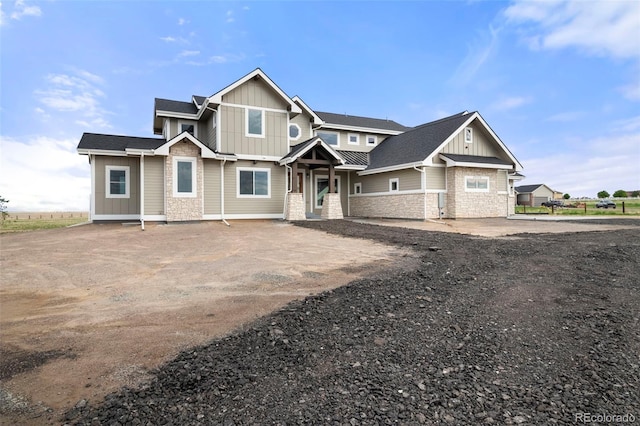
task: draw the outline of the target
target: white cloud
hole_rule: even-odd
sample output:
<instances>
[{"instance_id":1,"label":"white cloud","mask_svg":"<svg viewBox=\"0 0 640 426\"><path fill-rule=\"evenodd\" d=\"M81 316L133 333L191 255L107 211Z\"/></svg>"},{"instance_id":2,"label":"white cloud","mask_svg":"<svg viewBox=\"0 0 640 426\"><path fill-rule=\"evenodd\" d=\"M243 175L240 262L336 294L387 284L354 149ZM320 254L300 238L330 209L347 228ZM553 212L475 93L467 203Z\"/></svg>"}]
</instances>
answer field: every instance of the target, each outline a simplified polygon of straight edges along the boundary
<instances>
[{"instance_id":1,"label":"white cloud","mask_svg":"<svg viewBox=\"0 0 640 426\"><path fill-rule=\"evenodd\" d=\"M184 50L178 54L178 57L187 57L196 56L200 54L200 51L192 50Z\"/></svg>"},{"instance_id":2,"label":"white cloud","mask_svg":"<svg viewBox=\"0 0 640 426\"><path fill-rule=\"evenodd\" d=\"M516 97L505 97L500 99L492 104L490 108L501 111L509 110L517 108L531 102L531 97L520 97L514 96Z\"/></svg>"},{"instance_id":3,"label":"white cloud","mask_svg":"<svg viewBox=\"0 0 640 426\"><path fill-rule=\"evenodd\" d=\"M0 176L0 194L11 201L8 206L10 211L86 211L89 207L90 181L90 170L86 156L81 156L76 153L77 140L67 139L58 139L42 136L23 139L17 139L0 136L0 144L2 148L2 155L0 159L0 168L3 172Z\"/></svg>"},{"instance_id":4,"label":"white cloud","mask_svg":"<svg viewBox=\"0 0 640 426\"><path fill-rule=\"evenodd\" d=\"M160 37L160 39L166 42L175 42L176 40L175 38L170 36L165 36L167 37Z\"/></svg>"},{"instance_id":5,"label":"white cloud","mask_svg":"<svg viewBox=\"0 0 640 426\"><path fill-rule=\"evenodd\" d=\"M45 79L49 88L45 90L36 90L34 93L40 103L49 109L62 113L74 112L77 123L89 121L99 128L110 128L111 126L105 117L110 113L102 108L100 99L106 97L105 93L95 85L104 83L103 78L84 70L73 70L76 75L62 74L48 74ZM42 116L49 116L49 111L40 108Z\"/></svg>"},{"instance_id":6,"label":"white cloud","mask_svg":"<svg viewBox=\"0 0 640 426\"><path fill-rule=\"evenodd\" d=\"M26 5L24 0L16 0L13 11L11 14L11 18L15 20L19 20L25 16L36 16L38 17L42 15L42 12L39 6L30 6Z\"/></svg>"},{"instance_id":7,"label":"white cloud","mask_svg":"<svg viewBox=\"0 0 640 426\"><path fill-rule=\"evenodd\" d=\"M617 132L631 132L640 131L640 115L627 119L625 119L614 122L613 130Z\"/></svg>"},{"instance_id":8,"label":"white cloud","mask_svg":"<svg viewBox=\"0 0 640 426\"><path fill-rule=\"evenodd\" d=\"M182 26L183 25L189 22L189 21L184 18L179 18L178 21L178 25Z\"/></svg>"},{"instance_id":9,"label":"white cloud","mask_svg":"<svg viewBox=\"0 0 640 426\"><path fill-rule=\"evenodd\" d=\"M228 10L226 13L227 18L226 21L227 23L231 23L235 21L235 19L233 17L233 12L232 10Z\"/></svg>"},{"instance_id":10,"label":"white cloud","mask_svg":"<svg viewBox=\"0 0 640 426\"><path fill-rule=\"evenodd\" d=\"M0 26L4 25L5 21L5 15L4 11L2 7L2 2L0 2Z\"/></svg>"},{"instance_id":11,"label":"white cloud","mask_svg":"<svg viewBox=\"0 0 640 426\"><path fill-rule=\"evenodd\" d=\"M231 54L215 55L209 58L210 63L216 63L220 64L234 62L239 62L245 59L245 55L241 53L242 54Z\"/></svg>"},{"instance_id":12,"label":"white cloud","mask_svg":"<svg viewBox=\"0 0 640 426\"><path fill-rule=\"evenodd\" d=\"M630 99L628 100L636 101L640 100L640 82L636 79L633 83L619 88L619 90L625 98Z\"/></svg>"},{"instance_id":13,"label":"white cloud","mask_svg":"<svg viewBox=\"0 0 640 426\"><path fill-rule=\"evenodd\" d=\"M584 112L580 111L567 111L565 112L557 113L551 116L546 119L547 121L556 122L569 122L576 121L584 116Z\"/></svg>"},{"instance_id":14,"label":"white cloud","mask_svg":"<svg viewBox=\"0 0 640 426\"><path fill-rule=\"evenodd\" d=\"M467 48L468 52L466 56L453 74L451 81L464 85L470 82L483 65L489 60L494 52L497 48L500 28L497 29L490 25L488 29L488 33L482 34Z\"/></svg>"},{"instance_id":15,"label":"white cloud","mask_svg":"<svg viewBox=\"0 0 640 426\"><path fill-rule=\"evenodd\" d=\"M547 156L534 158L523 161L525 179L519 185L543 183L558 191L577 197L586 196L595 197L598 191L605 190L611 193L619 189L630 190L640 189L640 172L637 167L640 157L639 132L614 136L605 136L578 142L575 149L570 152L560 154L554 153Z\"/></svg>"},{"instance_id":16,"label":"white cloud","mask_svg":"<svg viewBox=\"0 0 640 426\"><path fill-rule=\"evenodd\" d=\"M590 55L607 56L618 58L640 58L640 35L638 31L638 21L640 14L640 1L590 1L572 0L570 1L518 1L507 8L504 12L508 22L515 24L532 23L531 27L523 29L532 48L549 49L577 48Z\"/></svg>"}]
</instances>

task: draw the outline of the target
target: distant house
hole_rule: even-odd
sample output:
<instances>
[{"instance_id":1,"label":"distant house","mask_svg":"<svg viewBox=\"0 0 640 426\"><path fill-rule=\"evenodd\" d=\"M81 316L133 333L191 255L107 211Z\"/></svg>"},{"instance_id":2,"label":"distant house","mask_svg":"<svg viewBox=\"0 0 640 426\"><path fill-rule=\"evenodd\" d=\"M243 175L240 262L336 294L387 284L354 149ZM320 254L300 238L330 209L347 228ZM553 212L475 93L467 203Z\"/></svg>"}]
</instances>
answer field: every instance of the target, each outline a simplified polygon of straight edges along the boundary
<instances>
[{"instance_id":1,"label":"distant house","mask_svg":"<svg viewBox=\"0 0 640 426\"><path fill-rule=\"evenodd\" d=\"M533 185L527 185L517 186L515 189L517 196L517 205L536 207L540 206L544 202L555 199L562 199L562 193L554 190L544 184L535 184Z\"/></svg>"},{"instance_id":2,"label":"distant house","mask_svg":"<svg viewBox=\"0 0 640 426\"><path fill-rule=\"evenodd\" d=\"M91 166L91 220L183 221L267 218L302 220L308 217L338 218L356 216L422 219L434 218L505 217L515 212L514 182L522 178L521 165L478 112L463 112L412 128L390 120L314 111L297 96L289 97L259 68L209 96L193 96L189 102L155 99L153 132L161 137L153 138L85 133L78 144L78 154L87 155Z\"/></svg>"}]
</instances>

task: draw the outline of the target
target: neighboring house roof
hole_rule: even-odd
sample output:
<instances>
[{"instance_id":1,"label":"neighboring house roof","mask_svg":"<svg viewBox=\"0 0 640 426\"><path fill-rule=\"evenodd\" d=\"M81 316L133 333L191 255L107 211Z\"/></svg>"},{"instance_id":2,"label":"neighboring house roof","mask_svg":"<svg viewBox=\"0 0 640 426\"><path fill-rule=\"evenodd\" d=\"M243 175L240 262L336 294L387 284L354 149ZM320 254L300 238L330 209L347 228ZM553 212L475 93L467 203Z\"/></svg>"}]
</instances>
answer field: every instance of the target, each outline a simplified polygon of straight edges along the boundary
<instances>
[{"instance_id":1,"label":"neighboring house roof","mask_svg":"<svg viewBox=\"0 0 640 426\"><path fill-rule=\"evenodd\" d=\"M515 190L519 193L531 193L538 189L540 187L544 185L542 184L534 184L530 185L524 185L515 187Z\"/></svg>"},{"instance_id":2,"label":"neighboring house roof","mask_svg":"<svg viewBox=\"0 0 640 426\"><path fill-rule=\"evenodd\" d=\"M368 170L381 168L404 164L416 163L424 160L437 149L440 145L469 119L469 114L465 113L461 113L418 126L401 134L388 137L370 153L370 162Z\"/></svg>"},{"instance_id":3,"label":"neighboring house roof","mask_svg":"<svg viewBox=\"0 0 640 426\"><path fill-rule=\"evenodd\" d=\"M340 126L355 127L396 131L400 132L412 129L391 120L348 115L344 114L339 114L316 111L314 112L327 124L331 124Z\"/></svg>"},{"instance_id":4,"label":"neighboring house roof","mask_svg":"<svg viewBox=\"0 0 640 426\"><path fill-rule=\"evenodd\" d=\"M110 135L90 133L84 133L78 145L78 151L87 150L124 151L127 149L141 149L145 150L158 148L166 142L164 139L158 138L133 137L129 136Z\"/></svg>"}]
</instances>

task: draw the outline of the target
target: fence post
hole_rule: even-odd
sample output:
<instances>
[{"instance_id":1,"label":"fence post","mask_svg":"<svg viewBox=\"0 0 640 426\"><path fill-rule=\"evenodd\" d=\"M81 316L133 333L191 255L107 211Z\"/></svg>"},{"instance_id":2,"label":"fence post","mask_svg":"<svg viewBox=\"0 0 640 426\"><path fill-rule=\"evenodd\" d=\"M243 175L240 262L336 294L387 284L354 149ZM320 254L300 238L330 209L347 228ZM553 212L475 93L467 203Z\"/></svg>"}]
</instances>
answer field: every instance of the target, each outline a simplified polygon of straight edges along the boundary
<instances>
[{"instance_id":1,"label":"fence post","mask_svg":"<svg viewBox=\"0 0 640 426\"><path fill-rule=\"evenodd\" d=\"M625 212L625 203L626 202L622 201L622 211L624 215Z\"/></svg>"},{"instance_id":2,"label":"fence post","mask_svg":"<svg viewBox=\"0 0 640 426\"><path fill-rule=\"evenodd\" d=\"M585 201L584 206L584 212L586 216L587 213L587 204Z\"/></svg>"}]
</instances>

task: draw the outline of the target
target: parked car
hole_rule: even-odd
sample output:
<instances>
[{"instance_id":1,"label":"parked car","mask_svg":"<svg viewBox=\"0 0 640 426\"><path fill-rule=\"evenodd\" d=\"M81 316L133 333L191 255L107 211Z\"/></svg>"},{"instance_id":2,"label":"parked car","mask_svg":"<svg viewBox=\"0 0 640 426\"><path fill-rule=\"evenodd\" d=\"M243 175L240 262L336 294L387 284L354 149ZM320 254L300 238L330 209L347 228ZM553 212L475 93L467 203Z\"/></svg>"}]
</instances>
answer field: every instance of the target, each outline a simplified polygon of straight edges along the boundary
<instances>
[{"instance_id":1,"label":"parked car","mask_svg":"<svg viewBox=\"0 0 640 426\"><path fill-rule=\"evenodd\" d=\"M616 207L616 203L610 200L601 200L596 203L596 208L604 208L606 209L611 208L615 209Z\"/></svg>"},{"instance_id":2,"label":"parked car","mask_svg":"<svg viewBox=\"0 0 640 426\"><path fill-rule=\"evenodd\" d=\"M564 207L564 202L559 200L550 200L541 203L542 206L551 208L554 207Z\"/></svg>"}]
</instances>

